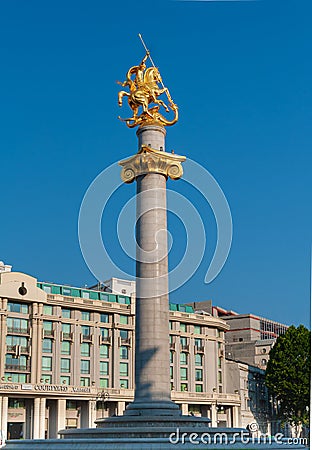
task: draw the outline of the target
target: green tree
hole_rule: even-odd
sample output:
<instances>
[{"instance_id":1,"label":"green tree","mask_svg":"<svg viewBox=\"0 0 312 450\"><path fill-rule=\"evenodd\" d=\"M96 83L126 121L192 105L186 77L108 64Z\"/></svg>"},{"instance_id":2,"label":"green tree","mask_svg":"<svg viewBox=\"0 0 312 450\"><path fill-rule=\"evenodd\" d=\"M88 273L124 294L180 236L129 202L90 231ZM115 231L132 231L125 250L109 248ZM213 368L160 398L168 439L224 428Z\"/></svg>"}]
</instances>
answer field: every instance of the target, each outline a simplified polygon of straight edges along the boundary
<instances>
[{"instance_id":1,"label":"green tree","mask_svg":"<svg viewBox=\"0 0 312 450\"><path fill-rule=\"evenodd\" d=\"M278 407L278 416L284 423L287 422L296 426L297 432L302 425L306 425L309 420L310 390L311 347L310 338L310 331L302 325L297 328L294 326L289 327L285 334L279 337L270 352L270 358L268 362L265 378L266 385L277 401Z\"/></svg>"}]
</instances>

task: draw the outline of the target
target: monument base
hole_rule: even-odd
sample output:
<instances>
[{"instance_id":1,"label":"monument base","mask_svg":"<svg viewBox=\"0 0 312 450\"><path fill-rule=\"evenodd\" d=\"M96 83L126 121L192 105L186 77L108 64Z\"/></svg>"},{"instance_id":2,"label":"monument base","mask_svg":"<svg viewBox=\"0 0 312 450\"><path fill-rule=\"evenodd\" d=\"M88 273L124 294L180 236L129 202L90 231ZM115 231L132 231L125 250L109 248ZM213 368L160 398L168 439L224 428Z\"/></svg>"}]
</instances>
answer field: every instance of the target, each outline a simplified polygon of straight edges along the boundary
<instances>
[{"instance_id":1,"label":"monument base","mask_svg":"<svg viewBox=\"0 0 312 450\"><path fill-rule=\"evenodd\" d=\"M225 450L236 449L246 450L259 449L304 449L304 445L289 444L286 439L270 437L256 438L251 436L247 430L239 428L213 428L208 426L211 419L192 416L181 416L173 418L168 416L147 416L137 417L124 415L97 420L97 428L63 430L59 432L61 439L40 440L11 440L7 442L6 450L137 450L167 450L182 449L186 450L195 449Z\"/></svg>"}]
</instances>

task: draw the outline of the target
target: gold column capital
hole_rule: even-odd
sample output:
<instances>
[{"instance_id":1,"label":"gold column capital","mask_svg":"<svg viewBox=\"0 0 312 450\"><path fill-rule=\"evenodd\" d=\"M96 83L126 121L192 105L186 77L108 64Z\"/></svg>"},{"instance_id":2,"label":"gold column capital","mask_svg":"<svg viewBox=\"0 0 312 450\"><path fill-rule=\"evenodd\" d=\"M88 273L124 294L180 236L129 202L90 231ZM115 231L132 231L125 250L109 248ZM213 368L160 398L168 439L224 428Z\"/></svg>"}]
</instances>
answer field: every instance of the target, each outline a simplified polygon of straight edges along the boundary
<instances>
[{"instance_id":1,"label":"gold column capital","mask_svg":"<svg viewBox=\"0 0 312 450\"><path fill-rule=\"evenodd\" d=\"M156 150L143 144L137 154L121 161L119 161L119 165L122 167L121 176L122 181L126 183L130 183L134 181L136 177L150 173L155 173L162 174L174 180L181 178L183 174L182 162L186 161L186 157L163 151Z\"/></svg>"}]
</instances>

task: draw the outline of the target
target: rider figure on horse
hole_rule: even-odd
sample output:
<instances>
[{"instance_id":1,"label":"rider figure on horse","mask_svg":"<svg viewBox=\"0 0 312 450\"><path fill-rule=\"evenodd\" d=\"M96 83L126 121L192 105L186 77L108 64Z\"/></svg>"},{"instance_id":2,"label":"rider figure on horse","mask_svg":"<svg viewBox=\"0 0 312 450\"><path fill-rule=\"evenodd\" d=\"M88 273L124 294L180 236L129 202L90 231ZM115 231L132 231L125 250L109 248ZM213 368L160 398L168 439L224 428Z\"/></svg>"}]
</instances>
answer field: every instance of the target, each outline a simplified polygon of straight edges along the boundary
<instances>
[{"instance_id":1,"label":"rider figure on horse","mask_svg":"<svg viewBox=\"0 0 312 450\"><path fill-rule=\"evenodd\" d=\"M127 74L127 80L122 83L118 83L124 87L130 84L130 91L131 89L131 84L134 83L134 84L137 89L141 88L145 86L144 79L144 74L146 69L146 65L145 63L149 56L149 51L147 51L144 57L141 62L138 66L134 66L130 68ZM134 80L130 79L133 74L135 74L135 76Z\"/></svg>"}]
</instances>

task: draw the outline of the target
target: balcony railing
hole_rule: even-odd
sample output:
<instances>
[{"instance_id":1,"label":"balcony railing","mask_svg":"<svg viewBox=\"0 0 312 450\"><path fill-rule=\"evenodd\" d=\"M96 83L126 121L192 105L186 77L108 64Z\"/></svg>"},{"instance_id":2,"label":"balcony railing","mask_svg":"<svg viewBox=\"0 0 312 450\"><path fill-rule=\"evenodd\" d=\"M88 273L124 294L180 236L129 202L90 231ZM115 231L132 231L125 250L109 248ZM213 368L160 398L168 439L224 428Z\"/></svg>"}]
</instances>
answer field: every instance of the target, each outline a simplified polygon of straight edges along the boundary
<instances>
[{"instance_id":1,"label":"balcony railing","mask_svg":"<svg viewBox=\"0 0 312 450\"><path fill-rule=\"evenodd\" d=\"M22 334L29 334L29 330L28 328L18 327L7 327L7 333Z\"/></svg>"},{"instance_id":2,"label":"balcony railing","mask_svg":"<svg viewBox=\"0 0 312 450\"><path fill-rule=\"evenodd\" d=\"M14 353L19 354L23 353L24 354L28 354L29 352L29 348L28 346L12 345L7 345L7 352L10 353Z\"/></svg>"},{"instance_id":3,"label":"balcony railing","mask_svg":"<svg viewBox=\"0 0 312 450\"><path fill-rule=\"evenodd\" d=\"M195 346L195 351L198 353L204 353L204 346Z\"/></svg>"},{"instance_id":4,"label":"balcony railing","mask_svg":"<svg viewBox=\"0 0 312 450\"><path fill-rule=\"evenodd\" d=\"M184 350L189 351L189 345L187 344L181 344L181 349Z\"/></svg>"},{"instance_id":5,"label":"balcony railing","mask_svg":"<svg viewBox=\"0 0 312 450\"><path fill-rule=\"evenodd\" d=\"M44 328L43 333L44 337L54 337L54 330L45 330Z\"/></svg>"},{"instance_id":6,"label":"balcony railing","mask_svg":"<svg viewBox=\"0 0 312 450\"><path fill-rule=\"evenodd\" d=\"M73 333L69 332L62 332L62 339L65 340L72 340L73 338Z\"/></svg>"},{"instance_id":7,"label":"balcony railing","mask_svg":"<svg viewBox=\"0 0 312 450\"><path fill-rule=\"evenodd\" d=\"M30 364L5 364L5 370L7 370L15 372L29 372L30 370Z\"/></svg>"}]
</instances>

